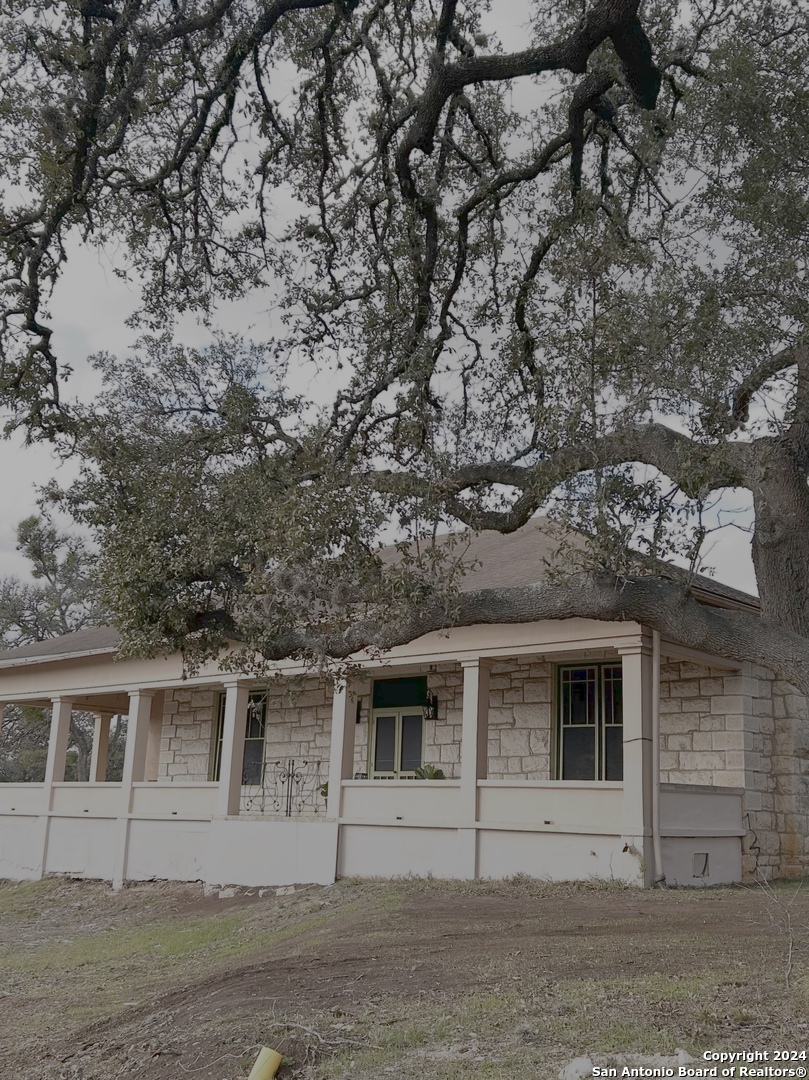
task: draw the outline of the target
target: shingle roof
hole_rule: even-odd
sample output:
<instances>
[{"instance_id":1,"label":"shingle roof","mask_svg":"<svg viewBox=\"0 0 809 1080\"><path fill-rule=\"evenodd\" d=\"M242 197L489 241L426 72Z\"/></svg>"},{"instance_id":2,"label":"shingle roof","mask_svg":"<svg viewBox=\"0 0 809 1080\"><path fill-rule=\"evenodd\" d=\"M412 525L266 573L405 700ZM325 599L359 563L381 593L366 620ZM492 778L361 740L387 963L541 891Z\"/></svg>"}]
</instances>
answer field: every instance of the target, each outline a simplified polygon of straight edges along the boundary
<instances>
[{"instance_id":1,"label":"shingle roof","mask_svg":"<svg viewBox=\"0 0 809 1080\"><path fill-rule=\"evenodd\" d=\"M488 530L472 535L464 542L462 533L453 535L456 541L461 540L456 552L465 562L478 564L476 569L468 572L461 585L462 591L516 587L541 583L546 580L551 569L560 569L565 563L565 551L574 548L584 551L588 543L586 535L567 530L543 517L538 517L510 535ZM691 586L698 598L707 602L725 602L759 608L758 598L702 575L695 575L691 580ZM688 579L686 571L669 563L639 556L639 560L661 570L670 579L684 581ZM395 562L397 549L389 546L380 553L385 563ZM437 537L438 542L446 542L450 537Z\"/></svg>"},{"instance_id":2,"label":"shingle roof","mask_svg":"<svg viewBox=\"0 0 809 1080\"><path fill-rule=\"evenodd\" d=\"M545 518L538 518L511 534L488 531L472 534L457 549L457 554L466 562L475 564L475 569L468 572L461 585L462 591L516 587L540 583L547 578L549 569L560 564L559 547L562 532ZM31 645L0 651L0 667L90 655L115 653L120 639L116 630L108 625L79 631ZM697 598L709 604L743 606L754 609L759 607L758 598L700 575L691 579L691 586ZM661 564L670 578L686 580L686 572L670 564ZM586 545L586 536L567 533L567 542L583 549ZM392 546L381 550L382 560L388 563L395 561L398 548ZM448 542L449 537L438 537L439 542Z\"/></svg>"},{"instance_id":3,"label":"shingle roof","mask_svg":"<svg viewBox=\"0 0 809 1080\"><path fill-rule=\"evenodd\" d=\"M474 567L467 572L461 583L461 591L515 587L539 583L547 577L549 566L559 566L558 548L563 533L546 519L539 519L510 534L504 534L491 530L467 534L459 533L436 537L437 543L444 544L454 541L456 545L453 556ZM392 545L380 552L383 562L389 564L396 561L398 549ZM576 547L584 547L584 539L570 533L569 538Z\"/></svg>"},{"instance_id":4,"label":"shingle roof","mask_svg":"<svg viewBox=\"0 0 809 1080\"><path fill-rule=\"evenodd\" d=\"M110 653L116 650L120 639L117 631L109 626L97 626L77 631L33 644L0 651L0 665L7 666L9 662L19 663L97 654Z\"/></svg>"}]
</instances>

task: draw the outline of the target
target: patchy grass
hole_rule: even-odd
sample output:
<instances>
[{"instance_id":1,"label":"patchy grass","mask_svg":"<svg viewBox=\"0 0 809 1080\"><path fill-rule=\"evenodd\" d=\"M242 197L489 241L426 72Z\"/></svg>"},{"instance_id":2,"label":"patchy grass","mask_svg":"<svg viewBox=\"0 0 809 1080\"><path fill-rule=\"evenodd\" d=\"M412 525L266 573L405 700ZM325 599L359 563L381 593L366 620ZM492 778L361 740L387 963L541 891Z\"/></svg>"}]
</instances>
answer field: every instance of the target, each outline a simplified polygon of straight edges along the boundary
<instances>
[{"instance_id":1,"label":"patchy grass","mask_svg":"<svg viewBox=\"0 0 809 1080\"><path fill-rule=\"evenodd\" d=\"M215 921L199 917L189 920L173 920L167 923L135 927L109 927L90 934L80 931L74 939L52 942L47 949L32 948L27 952L10 955L3 964L8 973L33 974L52 974L57 971L68 970L79 976L82 968L103 966L110 972L123 965L128 969L139 962L149 968L153 963L155 953L159 951L161 958L186 958L195 954L206 959L237 955L250 946L239 938L244 928L244 916L227 914Z\"/></svg>"},{"instance_id":2,"label":"patchy grass","mask_svg":"<svg viewBox=\"0 0 809 1080\"><path fill-rule=\"evenodd\" d=\"M9 918L29 918L43 910L54 895L58 895L61 885L59 879L48 878L43 880L18 883L0 882L0 917Z\"/></svg>"},{"instance_id":3,"label":"patchy grass","mask_svg":"<svg viewBox=\"0 0 809 1080\"><path fill-rule=\"evenodd\" d=\"M101 884L55 879L13 886L0 884L1 1074L17 1080L111 1080L123 1076L159 1080L189 1075L201 1080L244 1080L261 1045L277 1045L288 1058L278 1080L374 1080L414 1075L427 1080L553 1078L569 1060L585 1053L606 1064L626 1054L645 1055L709 1049L801 1047L809 1035L809 897L788 882L766 891L758 888L647 893L603 883L556 885L519 878L504 882L442 882L429 879L347 882L275 898L244 890L232 899L205 897L198 886L143 884L116 893ZM787 944L781 913L790 902L795 936L790 988L786 987Z\"/></svg>"},{"instance_id":4,"label":"patchy grass","mask_svg":"<svg viewBox=\"0 0 809 1080\"><path fill-rule=\"evenodd\" d=\"M40 882L0 887L0 919L8 919L11 931L0 938L0 959L6 996L15 997L22 992L42 1013L40 1024L44 1032L57 1028L63 1019L47 1005L63 996L64 1017L77 1024L86 1024L149 1000L167 985L221 969L244 957L276 948L302 935L313 936L326 920L324 916L311 914L285 925L293 908L283 911L272 926L257 925L249 908L213 913L167 911L157 890L143 890L133 904L134 893L113 894L90 882L82 888L69 882L68 895L85 893L84 900L70 902L64 920L53 919L54 913L64 906L64 885L56 878ZM25 920L26 926L14 941L13 926ZM68 992L76 985L82 988L78 997ZM86 918L75 918L83 911ZM150 917L158 909L158 918Z\"/></svg>"}]
</instances>

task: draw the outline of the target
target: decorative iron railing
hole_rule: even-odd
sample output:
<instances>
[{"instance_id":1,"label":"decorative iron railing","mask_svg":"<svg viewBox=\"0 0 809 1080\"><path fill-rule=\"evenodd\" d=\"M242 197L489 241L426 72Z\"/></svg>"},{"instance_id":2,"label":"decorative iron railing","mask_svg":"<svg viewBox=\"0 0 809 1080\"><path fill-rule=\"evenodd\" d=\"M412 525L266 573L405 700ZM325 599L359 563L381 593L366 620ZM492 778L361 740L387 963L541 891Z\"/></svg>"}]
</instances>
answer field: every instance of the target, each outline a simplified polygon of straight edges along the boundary
<instances>
[{"instance_id":1,"label":"decorative iron railing","mask_svg":"<svg viewBox=\"0 0 809 1080\"><path fill-rule=\"evenodd\" d=\"M243 785L240 804L240 812L274 815L285 817L325 815L326 807L325 785L327 778L320 760L285 759L265 762L261 783L256 785Z\"/></svg>"}]
</instances>

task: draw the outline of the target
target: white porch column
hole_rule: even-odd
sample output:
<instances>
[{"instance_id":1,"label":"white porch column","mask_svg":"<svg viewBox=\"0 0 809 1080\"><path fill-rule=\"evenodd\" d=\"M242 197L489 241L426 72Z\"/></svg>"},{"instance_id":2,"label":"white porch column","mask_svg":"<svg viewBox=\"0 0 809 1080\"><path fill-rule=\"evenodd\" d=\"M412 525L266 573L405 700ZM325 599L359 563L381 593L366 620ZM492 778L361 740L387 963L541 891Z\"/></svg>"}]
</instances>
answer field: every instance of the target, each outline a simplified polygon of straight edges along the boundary
<instances>
[{"instance_id":1,"label":"white porch column","mask_svg":"<svg viewBox=\"0 0 809 1080\"><path fill-rule=\"evenodd\" d=\"M95 713L94 730L89 775L90 783L103 783L106 779L106 775L108 756L111 713Z\"/></svg>"},{"instance_id":2,"label":"white porch column","mask_svg":"<svg viewBox=\"0 0 809 1080\"><path fill-rule=\"evenodd\" d=\"M50 813L53 809L54 797L54 785L64 781L67 748L69 743L70 725L72 714L72 702L64 698L57 697L52 700L51 722L44 780L43 803L44 814L40 819L40 834L42 838L42 855L40 869L40 876L47 872L47 862L50 825Z\"/></svg>"},{"instance_id":3,"label":"white porch column","mask_svg":"<svg viewBox=\"0 0 809 1080\"><path fill-rule=\"evenodd\" d=\"M474 826L478 819L478 780L485 778L487 773L489 693L489 664L478 659L462 662L463 678L460 786L460 818ZM473 827L458 830L460 855L463 862L462 876L477 878L477 830Z\"/></svg>"},{"instance_id":4,"label":"white porch column","mask_svg":"<svg viewBox=\"0 0 809 1080\"><path fill-rule=\"evenodd\" d=\"M131 792L132 784L143 781L145 774L146 754L148 742L149 724L153 692L139 690L129 692L130 704L128 714L126 742L122 775L122 787L125 793L125 802L127 814L131 809Z\"/></svg>"},{"instance_id":5,"label":"white porch column","mask_svg":"<svg viewBox=\"0 0 809 1080\"><path fill-rule=\"evenodd\" d=\"M461 786L462 818L471 821L477 821L477 781L486 778L487 770L489 693L489 665L479 659L462 661L463 677L461 756L460 780Z\"/></svg>"},{"instance_id":6,"label":"white porch column","mask_svg":"<svg viewBox=\"0 0 809 1080\"><path fill-rule=\"evenodd\" d=\"M52 805L52 791L53 785L64 781L66 762L66 755L69 743L70 725L72 714L72 702L64 698L58 697L52 700L52 713L44 782L48 798L47 803L49 810Z\"/></svg>"},{"instance_id":7,"label":"white porch column","mask_svg":"<svg viewBox=\"0 0 809 1080\"><path fill-rule=\"evenodd\" d=\"M152 699L149 719L144 777L146 781L154 782L158 781L159 766L165 699L165 691L161 690L156 693Z\"/></svg>"},{"instance_id":8,"label":"white porch column","mask_svg":"<svg viewBox=\"0 0 809 1080\"><path fill-rule=\"evenodd\" d=\"M216 812L218 816L238 815L240 802L246 728L250 685L247 681L235 679L224 683L226 690L223 722L219 782L219 789L217 795Z\"/></svg>"},{"instance_id":9,"label":"white porch column","mask_svg":"<svg viewBox=\"0 0 809 1080\"><path fill-rule=\"evenodd\" d=\"M121 800L119 812L118 839L113 877L113 888L120 888L126 878L130 825L130 815L133 803L133 785L144 779L150 710L154 692L138 690L129 692L129 704L126 739L121 786Z\"/></svg>"},{"instance_id":10,"label":"white porch column","mask_svg":"<svg viewBox=\"0 0 809 1080\"><path fill-rule=\"evenodd\" d=\"M640 861L639 874L644 886L651 886L653 877L652 819L652 684L653 680L651 646L645 643L620 649L622 661L623 707L623 809L622 836L626 851L637 856Z\"/></svg>"},{"instance_id":11,"label":"white porch column","mask_svg":"<svg viewBox=\"0 0 809 1080\"><path fill-rule=\"evenodd\" d=\"M335 682L332 710L331 737L328 780L327 819L337 821L341 815L342 807L342 780L351 779L353 772L356 728L357 688L347 686L344 681Z\"/></svg>"}]
</instances>

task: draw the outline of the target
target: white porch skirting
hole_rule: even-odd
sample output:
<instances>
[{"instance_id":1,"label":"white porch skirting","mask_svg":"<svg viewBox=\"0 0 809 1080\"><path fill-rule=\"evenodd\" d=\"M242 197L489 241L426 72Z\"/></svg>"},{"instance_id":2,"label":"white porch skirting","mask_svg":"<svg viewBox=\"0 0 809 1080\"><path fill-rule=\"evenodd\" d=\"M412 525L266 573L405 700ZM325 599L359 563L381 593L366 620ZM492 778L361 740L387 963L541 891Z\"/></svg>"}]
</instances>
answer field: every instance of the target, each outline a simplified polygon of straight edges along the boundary
<instances>
[{"instance_id":1,"label":"white porch skirting","mask_svg":"<svg viewBox=\"0 0 809 1080\"><path fill-rule=\"evenodd\" d=\"M166 880L247 886L280 886L299 882L329 884L335 880L337 826L335 822L258 819L193 820L128 818L122 827L120 819L96 817L68 818L45 818L17 815L0 817L0 879L31 880L50 874L115 881L119 872L123 881Z\"/></svg>"},{"instance_id":2,"label":"white porch skirting","mask_svg":"<svg viewBox=\"0 0 809 1080\"><path fill-rule=\"evenodd\" d=\"M479 780L474 819L464 818L461 786L455 781L344 781L339 820L251 815L215 817L218 784L135 784L129 793L114 784L56 784L47 808L44 785L0 785L0 878L20 880L58 874L114 881L159 879L245 886L277 886L307 882L329 884L338 876L376 877L505 878L519 873L551 881L603 879L642 885L648 876L639 853L639 838L622 835L622 784ZM716 885L741 880L742 794L739 790L664 785L661 799L664 867L669 884Z\"/></svg>"}]
</instances>

